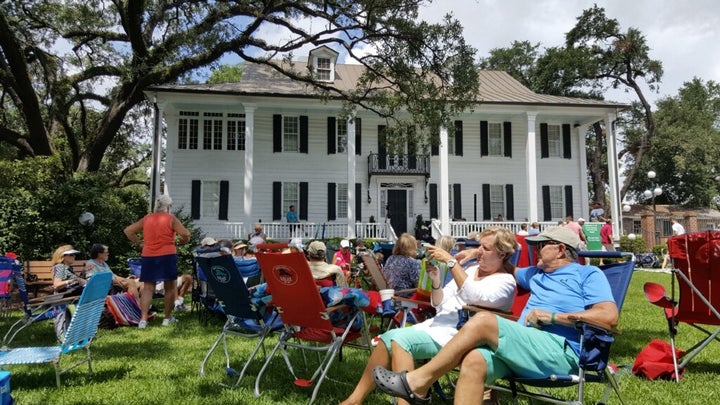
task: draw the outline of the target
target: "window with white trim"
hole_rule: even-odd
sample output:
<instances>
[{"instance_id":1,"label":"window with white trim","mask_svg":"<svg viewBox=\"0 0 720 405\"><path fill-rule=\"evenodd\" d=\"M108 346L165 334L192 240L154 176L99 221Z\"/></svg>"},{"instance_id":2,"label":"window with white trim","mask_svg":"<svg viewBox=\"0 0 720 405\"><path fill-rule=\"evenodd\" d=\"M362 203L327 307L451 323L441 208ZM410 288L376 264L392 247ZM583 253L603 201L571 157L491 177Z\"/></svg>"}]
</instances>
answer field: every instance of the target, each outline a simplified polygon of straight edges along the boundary
<instances>
[{"instance_id":1,"label":"window with white trim","mask_svg":"<svg viewBox=\"0 0 720 405\"><path fill-rule=\"evenodd\" d=\"M299 116L283 116L283 152L299 152Z\"/></svg>"},{"instance_id":2,"label":"window with white trim","mask_svg":"<svg viewBox=\"0 0 720 405\"><path fill-rule=\"evenodd\" d=\"M563 149L561 131L561 126L559 125L548 124L548 157L563 157Z\"/></svg>"},{"instance_id":3,"label":"window with white trim","mask_svg":"<svg viewBox=\"0 0 720 405\"><path fill-rule=\"evenodd\" d=\"M554 186L549 186L550 204L551 218L556 219L561 219L565 218L564 190L564 186Z\"/></svg>"},{"instance_id":4,"label":"window with white trim","mask_svg":"<svg viewBox=\"0 0 720 405\"><path fill-rule=\"evenodd\" d=\"M299 183L295 182L283 182L282 186L283 186L282 196L283 200L283 206L286 213L291 205L295 205L295 212L299 214Z\"/></svg>"},{"instance_id":5,"label":"window with white trim","mask_svg":"<svg viewBox=\"0 0 720 405\"><path fill-rule=\"evenodd\" d=\"M490 214L491 218L497 218L499 213L505 216L506 201L505 200L505 185L495 185L491 184L489 192L490 196Z\"/></svg>"},{"instance_id":6,"label":"window with white trim","mask_svg":"<svg viewBox=\"0 0 720 405\"><path fill-rule=\"evenodd\" d=\"M504 156L503 146L504 148L504 142L501 123L494 123L490 122L492 123L488 123L488 156Z\"/></svg>"},{"instance_id":7,"label":"window with white trim","mask_svg":"<svg viewBox=\"0 0 720 405\"><path fill-rule=\"evenodd\" d=\"M245 133L246 129L245 122L245 113L228 113L228 118L226 127L227 137L227 150L245 150Z\"/></svg>"},{"instance_id":8,"label":"window with white trim","mask_svg":"<svg viewBox=\"0 0 720 405\"><path fill-rule=\"evenodd\" d=\"M316 62L316 78L321 81L331 81L331 62L330 58L321 57L317 57Z\"/></svg>"},{"instance_id":9,"label":"window with white trim","mask_svg":"<svg viewBox=\"0 0 720 405\"><path fill-rule=\"evenodd\" d=\"M347 152L348 130L348 121L345 119L336 119L337 132L336 130L337 138L337 153L339 154Z\"/></svg>"},{"instance_id":10,"label":"window with white trim","mask_svg":"<svg viewBox=\"0 0 720 405\"><path fill-rule=\"evenodd\" d=\"M180 117L178 123L178 149L198 149L199 124L199 112L191 111L180 111L179 113Z\"/></svg>"},{"instance_id":11,"label":"window with white trim","mask_svg":"<svg viewBox=\"0 0 720 405\"><path fill-rule=\"evenodd\" d=\"M348 187L347 183L336 183L336 218L339 219L347 219L348 215Z\"/></svg>"},{"instance_id":12,"label":"window with white trim","mask_svg":"<svg viewBox=\"0 0 720 405\"><path fill-rule=\"evenodd\" d=\"M203 150L222 150L222 138L223 114L215 112L205 112L203 115Z\"/></svg>"},{"instance_id":13,"label":"window with white trim","mask_svg":"<svg viewBox=\"0 0 720 405\"><path fill-rule=\"evenodd\" d=\"M203 181L202 184L201 205L202 209L202 218L218 218L220 201L220 181Z\"/></svg>"}]
</instances>

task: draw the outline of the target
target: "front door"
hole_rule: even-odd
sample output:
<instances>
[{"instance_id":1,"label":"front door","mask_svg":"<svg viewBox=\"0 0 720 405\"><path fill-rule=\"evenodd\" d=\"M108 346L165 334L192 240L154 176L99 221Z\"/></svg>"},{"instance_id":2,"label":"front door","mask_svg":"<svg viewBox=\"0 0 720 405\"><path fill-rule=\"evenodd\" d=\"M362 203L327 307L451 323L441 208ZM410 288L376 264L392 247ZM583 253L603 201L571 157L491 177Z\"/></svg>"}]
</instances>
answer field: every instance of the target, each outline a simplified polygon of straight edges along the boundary
<instances>
[{"instance_id":1,"label":"front door","mask_svg":"<svg viewBox=\"0 0 720 405\"><path fill-rule=\"evenodd\" d=\"M396 234L399 235L402 233L407 232L407 217L408 213L407 208L407 190L395 190L391 189L387 191L387 213L390 219L390 222Z\"/></svg>"}]
</instances>

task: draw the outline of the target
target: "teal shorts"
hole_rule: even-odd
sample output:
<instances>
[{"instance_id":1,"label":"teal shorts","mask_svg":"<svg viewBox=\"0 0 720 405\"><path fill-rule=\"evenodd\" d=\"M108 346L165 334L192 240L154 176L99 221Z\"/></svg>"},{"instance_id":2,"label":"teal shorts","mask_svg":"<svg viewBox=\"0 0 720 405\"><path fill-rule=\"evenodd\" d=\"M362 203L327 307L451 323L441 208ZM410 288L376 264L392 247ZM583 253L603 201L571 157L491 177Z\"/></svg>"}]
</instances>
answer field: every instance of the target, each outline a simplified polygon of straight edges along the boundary
<instances>
[{"instance_id":1,"label":"teal shorts","mask_svg":"<svg viewBox=\"0 0 720 405\"><path fill-rule=\"evenodd\" d=\"M392 329L379 336L387 348L388 352L391 353L391 341L394 341L414 358L420 360L425 359L429 359L436 355L442 347L436 342L424 331L410 327L402 328Z\"/></svg>"},{"instance_id":2,"label":"teal shorts","mask_svg":"<svg viewBox=\"0 0 720 405\"><path fill-rule=\"evenodd\" d=\"M494 351L486 347L477 348L485 358L488 368L486 384L490 384L498 379L512 375L527 378L542 378L555 374L572 374L578 372L578 357L572 348L567 344L564 337L543 331L537 328L525 326L498 316L498 326L499 334L498 347Z\"/></svg>"}]
</instances>

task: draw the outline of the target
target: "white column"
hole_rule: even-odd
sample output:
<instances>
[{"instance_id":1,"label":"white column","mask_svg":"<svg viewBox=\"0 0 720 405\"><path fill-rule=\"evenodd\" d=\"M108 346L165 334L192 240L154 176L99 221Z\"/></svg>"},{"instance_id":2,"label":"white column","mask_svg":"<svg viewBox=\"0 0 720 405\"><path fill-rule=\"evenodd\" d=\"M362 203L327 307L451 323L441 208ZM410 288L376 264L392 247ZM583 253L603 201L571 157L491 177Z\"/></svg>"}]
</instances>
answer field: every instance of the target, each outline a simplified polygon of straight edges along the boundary
<instances>
[{"instance_id":1,"label":"white column","mask_svg":"<svg viewBox=\"0 0 720 405\"><path fill-rule=\"evenodd\" d=\"M610 205L614 238L617 242L620 238L621 227L620 222L621 219L619 183L618 164L616 145L616 135L614 129L614 123L617 116L613 113L608 113L606 119L605 125L606 131L608 175L610 194Z\"/></svg>"},{"instance_id":2,"label":"white column","mask_svg":"<svg viewBox=\"0 0 720 405\"><path fill-rule=\"evenodd\" d=\"M582 177L580 179L580 211L578 215L575 215L575 221L579 216L587 219L589 203L588 198L589 193L588 188L588 182L586 181L587 167L587 155L585 134L586 134L588 127L587 125L581 125L576 128L576 134L578 138L579 151L578 156L579 157L578 164L579 168L578 173L580 173Z\"/></svg>"},{"instance_id":3,"label":"white column","mask_svg":"<svg viewBox=\"0 0 720 405\"><path fill-rule=\"evenodd\" d=\"M538 221L538 199L537 176L536 139L536 131L535 133L537 112L527 112L527 125L526 160L526 174L527 182L528 204L528 219L530 223Z\"/></svg>"},{"instance_id":4,"label":"white column","mask_svg":"<svg viewBox=\"0 0 720 405\"><path fill-rule=\"evenodd\" d=\"M441 225L441 230L444 235L450 235L449 199L449 194L448 143L448 129L442 126L439 131L440 138L439 149L439 193L440 195L439 214Z\"/></svg>"},{"instance_id":5,"label":"white column","mask_svg":"<svg viewBox=\"0 0 720 405\"><path fill-rule=\"evenodd\" d=\"M253 188L254 166L254 113L256 109L256 105L244 104L245 118L245 159L243 203L244 225L246 231L256 221L253 217Z\"/></svg>"},{"instance_id":6,"label":"white column","mask_svg":"<svg viewBox=\"0 0 720 405\"><path fill-rule=\"evenodd\" d=\"M355 204L355 199L361 197L355 195L355 190L356 174L355 170L356 162L356 157L355 153L356 149L355 139L355 118L354 116L347 118L347 183L347 206L347 235L350 239L355 238L355 231L356 213L354 212Z\"/></svg>"}]
</instances>

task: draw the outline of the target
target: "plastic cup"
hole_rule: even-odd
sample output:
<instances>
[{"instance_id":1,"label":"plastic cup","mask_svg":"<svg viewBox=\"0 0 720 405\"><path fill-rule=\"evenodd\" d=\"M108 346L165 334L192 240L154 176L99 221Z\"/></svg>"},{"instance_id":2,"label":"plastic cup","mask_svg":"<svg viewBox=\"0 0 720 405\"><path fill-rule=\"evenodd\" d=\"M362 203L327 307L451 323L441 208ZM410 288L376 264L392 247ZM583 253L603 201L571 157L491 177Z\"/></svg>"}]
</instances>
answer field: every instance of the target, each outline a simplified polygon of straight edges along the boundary
<instances>
[{"instance_id":1,"label":"plastic cup","mask_svg":"<svg viewBox=\"0 0 720 405\"><path fill-rule=\"evenodd\" d=\"M379 292L381 300L381 302L383 302L392 298L396 290L392 289L380 289Z\"/></svg>"}]
</instances>

